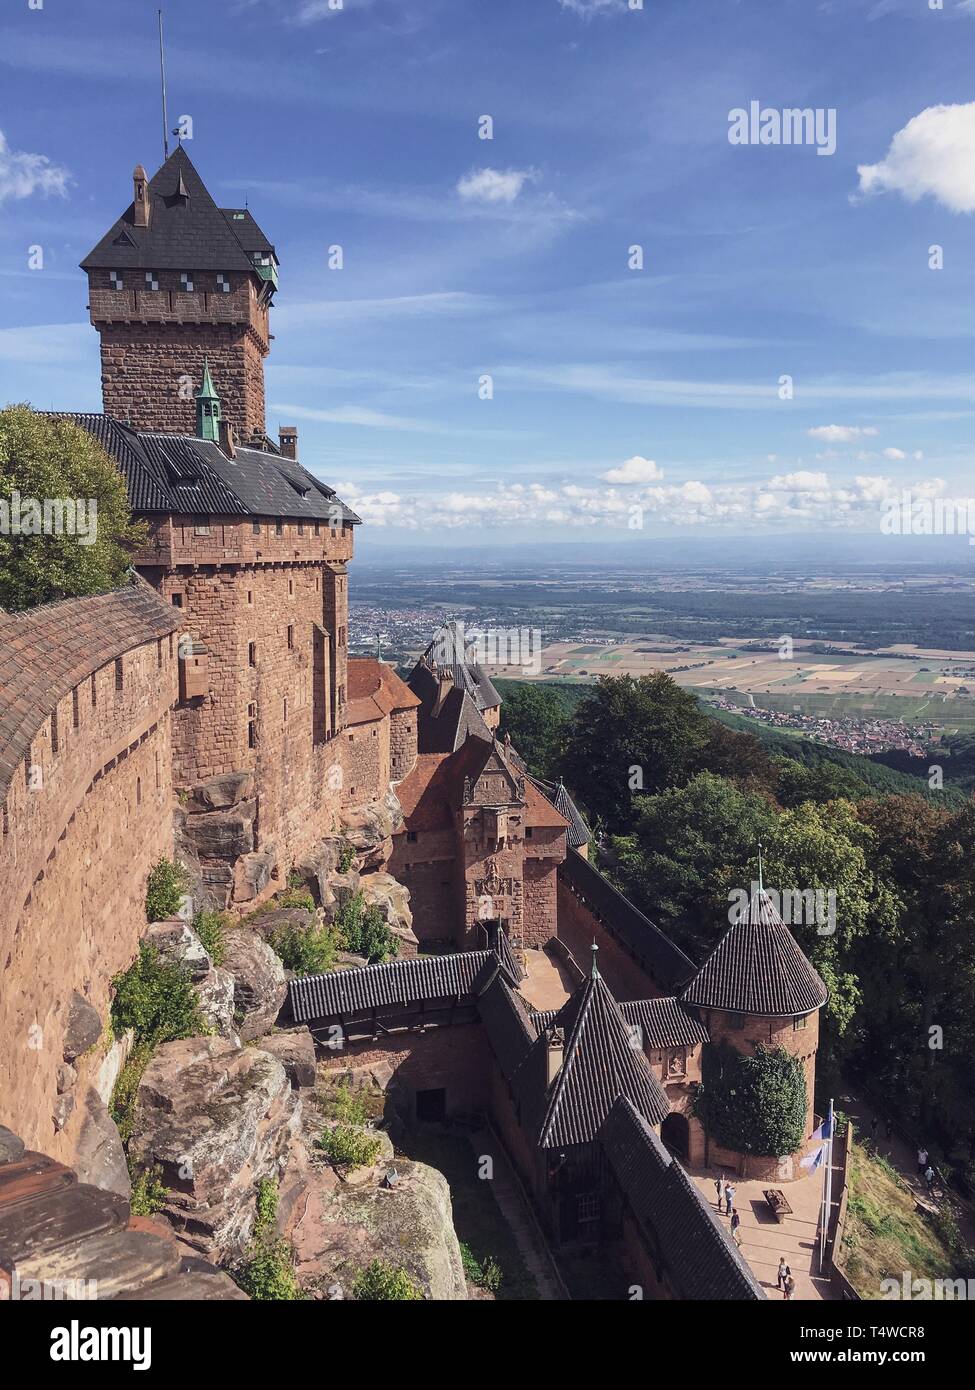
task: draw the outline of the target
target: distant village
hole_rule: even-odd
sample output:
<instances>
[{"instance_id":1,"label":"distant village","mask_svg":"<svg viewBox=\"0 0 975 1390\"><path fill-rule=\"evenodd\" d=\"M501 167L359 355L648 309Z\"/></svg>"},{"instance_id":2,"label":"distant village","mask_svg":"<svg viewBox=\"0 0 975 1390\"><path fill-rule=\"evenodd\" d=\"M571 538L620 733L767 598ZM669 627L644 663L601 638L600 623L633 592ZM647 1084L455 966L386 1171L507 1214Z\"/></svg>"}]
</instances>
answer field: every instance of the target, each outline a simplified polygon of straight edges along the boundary
<instances>
[{"instance_id":1,"label":"distant village","mask_svg":"<svg viewBox=\"0 0 975 1390\"><path fill-rule=\"evenodd\" d=\"M871 719L858 716L839 718L815 716L796 712L782 712L754 706L746 709L723 696L714 696L708 702L715 708L756 720L770 726L796 730L815 741L853 753L872 753L901 750L915 757L925 757L938 740L938 731L933 724L906 725L903 721L889 718Z\"/></svg>"}]
</instances>

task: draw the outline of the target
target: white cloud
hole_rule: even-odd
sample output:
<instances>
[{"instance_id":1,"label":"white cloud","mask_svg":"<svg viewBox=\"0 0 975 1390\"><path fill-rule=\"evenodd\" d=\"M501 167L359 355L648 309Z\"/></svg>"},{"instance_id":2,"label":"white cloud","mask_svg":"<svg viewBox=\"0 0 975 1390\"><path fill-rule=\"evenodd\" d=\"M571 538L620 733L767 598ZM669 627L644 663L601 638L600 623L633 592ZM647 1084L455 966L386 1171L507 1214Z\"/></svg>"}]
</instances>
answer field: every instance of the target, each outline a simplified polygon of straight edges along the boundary
<instances>
[{"instance_id":1,"label":"white cloud","mask_svg":"<svg viewBox=\"0 0 975 1390\"><path fill-rule=\"evenodd\" d=\"M882 450L883 457L890 461L904 461L907 457L906 453L900 449L895 447L889 447Z\"/></svg>"},{"instance_id":2,"label":"white cloud","mask_svg":"<svg viewBox=\"0 0 975 1390\"><path fill-rule=\"evenodd\" d=\"M975 212L975 102L927 107L895 134L885 158L877 164L858 166L859 192L868 195L889 191L899 192L912 203L929 195L953 212Z\"/></svg>"},{"instance_id":3,"label":"white cloud","mask_svg":"<svg viewBox=\"0 0 975 1390\"><path fill-rule=\"evenodd\" d=\"M655 462L638 455L628 459L621 465L611 469L601 475L604 480L611 483L630 485L651 483L663 477L663 472Z\"/></svg>"},{"instance_id":4,"label":"white cloud","mask_svg":"<svg viewBox=\"0 0 975 1390\"><path fill-rule=\"evenodd\" d=\"M500 203L511 204L517 199L525 183L534 177L532 170L511 169L503 171L487 167L469 173L461 178L456 185L456 191L463 200L492 204Z\"/></svg>"},{"instance_id":5,"label":"white cloud","mask_svg":"<svg viewBox=\"0 0 975 1390\"><path fill-rule=\"evenodd\" d=\"M839 425L831 425L812 427L807 432L809 437L829 443L844 443L851 442L862 437L877 435L878 431L875 427L862 427Z\"/></svg>"},{"instance_id":6,"label":"white cloud","mask_svg":"<svg viewBox=\"0 0 975 1390\"><path fill-rule=\"evenodd\" d=\"M587 19L601 13L608 13L625 11L628 7L625 0L559 0L560 7Z\"/></svg>"},{"instance_id":7,"label":"white cloud","mask_svg":"<svg viewBox=\"0 0 975 1390\"><path fill-rule=\"evenodd\" d=\"M326 410L285 403L274 403L271 407L272 411L281 416L289 415L299 419L333 424L390 429L399 431L437 434L447 432L445 427L435 422L400 416L356 406L341 406Z\"/></svg>"},{"instance_id":8,"label":"white cloud","mask_svg":"<svg viewBox=\"0 0 975 1390\"><path fill-rule=\"evenodd\" d=\"M827 474L823 472L813 472L801 470L790 474L774 476L768 483L768 488L773 491L812 491L821 492L829 488L829 482Z\"/></svg>"},{"instance_id":9,"label":"white cloud","mask_svg":"<svg viewBox=\"0 0 975 1390\"><path fill-rule=\"evenodd\" d=\"M4 134L0 130L0 204L9 199L24 199L36 193L65 195L70 176L67 170L52 163L47 156L11 150Z\"/></svg>"}]
</instances>

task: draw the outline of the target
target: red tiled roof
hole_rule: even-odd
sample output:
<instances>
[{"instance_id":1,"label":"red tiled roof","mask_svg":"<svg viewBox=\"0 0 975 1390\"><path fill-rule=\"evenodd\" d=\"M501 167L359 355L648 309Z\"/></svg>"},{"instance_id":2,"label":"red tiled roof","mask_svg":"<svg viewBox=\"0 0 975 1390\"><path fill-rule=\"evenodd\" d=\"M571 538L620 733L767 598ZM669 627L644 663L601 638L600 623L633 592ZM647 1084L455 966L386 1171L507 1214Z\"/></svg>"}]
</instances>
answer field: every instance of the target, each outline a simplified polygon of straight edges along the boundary
<instances>
[{"instance_id":1,"label":"red tiled roof","mask_svg":"<svg viewBox=\"0 0 975 1390\"><path fill-rule=\"evenodd\" d=\"M0 610L0 799L5 798L13 774L27 753L32 739L62 697L109 661L149 641L165 636L179 628L178 611L164 602L146 582L138 580L128 586L92 596L64 600L14 614Z\"/></svg>"},{"instance_id":2,"label":"red tiled roof","mask_svg":"<svg viewBox=\"0 0 975 1390\"><path fill-rule=\"evenodd\" d=\"M347 681L348 702L347 707L347 723L355 725L380 720L394 711L417 708L421 701L398 676L392 666L372 658L350 658L348 662Z\"/></svg>"}]
</instances>

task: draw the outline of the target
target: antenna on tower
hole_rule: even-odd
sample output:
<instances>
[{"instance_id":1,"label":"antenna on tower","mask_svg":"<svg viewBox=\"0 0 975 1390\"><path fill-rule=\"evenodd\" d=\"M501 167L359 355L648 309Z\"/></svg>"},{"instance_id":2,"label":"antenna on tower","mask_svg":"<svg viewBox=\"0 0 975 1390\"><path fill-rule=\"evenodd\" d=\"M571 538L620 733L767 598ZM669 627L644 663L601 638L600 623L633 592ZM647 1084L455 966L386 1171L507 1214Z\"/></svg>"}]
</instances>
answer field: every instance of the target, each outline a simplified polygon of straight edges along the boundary
<instances>
[{"instance_id":1,"label":"antenna on tower","mask_svg":"<svg viewBox=\"0 0 975 1390\"><path fill-rule=\"evenodd\" d=\"M168 140L168 118L163 29L163 11L160 7L158 15L160 65L162 108L162 118L164 145L164 162L168 157L169 153Z\"/></svg>"}]
</instances>

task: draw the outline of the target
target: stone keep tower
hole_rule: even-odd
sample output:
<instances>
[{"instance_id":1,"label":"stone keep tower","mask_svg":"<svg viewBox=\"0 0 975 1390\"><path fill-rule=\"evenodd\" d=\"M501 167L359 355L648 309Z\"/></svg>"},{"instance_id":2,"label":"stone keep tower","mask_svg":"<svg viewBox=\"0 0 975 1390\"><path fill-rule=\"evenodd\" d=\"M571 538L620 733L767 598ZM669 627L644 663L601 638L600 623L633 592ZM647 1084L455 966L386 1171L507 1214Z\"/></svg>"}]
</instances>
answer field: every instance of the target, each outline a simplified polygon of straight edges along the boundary
<instances>
[{"instance_id":1,"label":"stone keep tower","mask_svg":"<svg viewBox=\"0 0 975 1390\"><path fill-rule=\"evenodd\" d=\"M196 392L207 360L227 421L244 441L265 433L264 360L269 350L269 311L277 284L278 264L274 249L246 209L218 209L183 148L179 146L150 181L140 164L133 173L133 202L80 265L88 273L90 317L101 338L103 407L106 414L142 430L193 435L197 426Z\"/></svg>"},{"instance_id":2,"label":"stone keep tower","mask_svg":"<svg viewBox=\"0 0 975 1390\"><path fill-rule=\"evenodd\" d=\"M802 1176L796 1165L812 1134L819 1010L829 998L826 986L800 948L767 893L761 887L752 895L746 912L727 930L680 997L684 1004L696 1007L708 1029L711 1044L726 1043L742 1054L752 1055L757 1046L782 1047L801 1063L806 1084L807 1106L804 1147L795 1155L761 1157L724 1150L709 1140L706 1162L738 1167L743 1177L787 1181Z\"/></svg>"}]
</instances>

